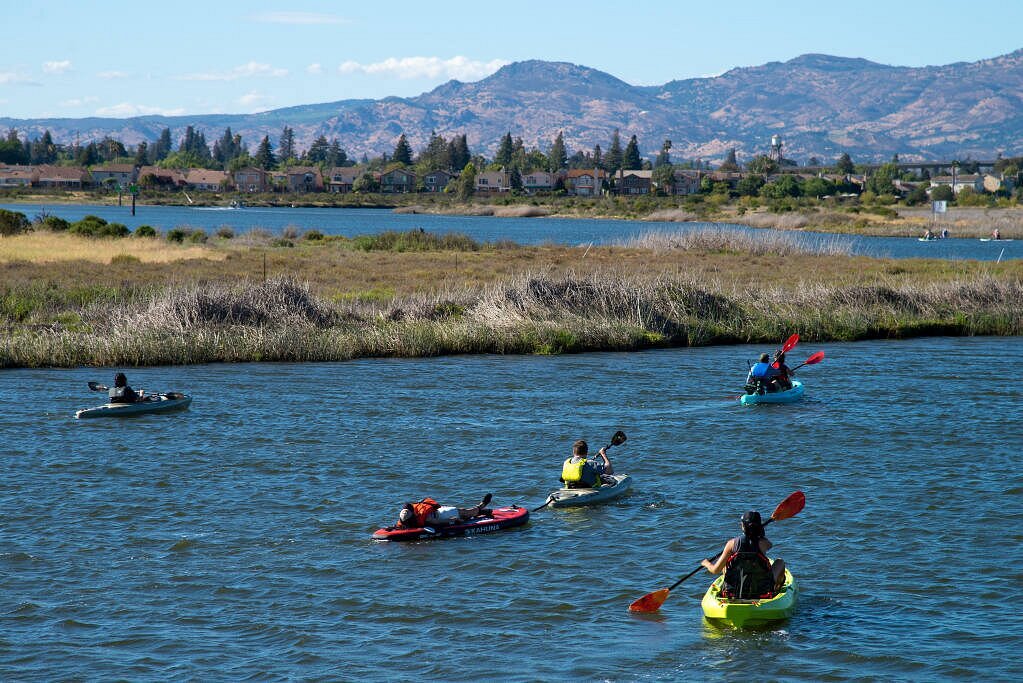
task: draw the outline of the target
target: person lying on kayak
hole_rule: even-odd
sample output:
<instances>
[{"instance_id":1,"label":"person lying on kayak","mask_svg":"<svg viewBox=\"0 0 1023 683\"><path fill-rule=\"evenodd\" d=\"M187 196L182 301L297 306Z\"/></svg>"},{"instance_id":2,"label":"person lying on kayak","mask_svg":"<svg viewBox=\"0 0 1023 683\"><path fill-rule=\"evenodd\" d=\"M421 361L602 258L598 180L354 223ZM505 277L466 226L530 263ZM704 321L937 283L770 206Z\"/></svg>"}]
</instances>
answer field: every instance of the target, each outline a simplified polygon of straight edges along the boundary
<instances>
[{"instance_id":1,"label":"person lying on kayak","mask_svg":"<svg viewBox=\"0 0 1023 683\"><path fill-rule=\"evenodd\" d=\"M126 377L124 373L119 372L115 374L114 382L114 386L109 389L108 393L109 399L109 403L133 403L145 400L144 395L144 389L137 392L132 389L127 383Z\"/></svg>"},{"instance_id":2,"label":"person lying on kayak","mask_svg":"<svg viewBox=\"0 0 1023 683\"><path fill-rule=\"evenodd\" d=\"M779 374L778 368L773 367L769 353L762 353L758 362L751 367L746 383L747 391L753 393L775 392L779 390L776 380Z\"/></svg>"},{"instance_id":3,"label":"person lying on kayak","mask_svg":"<svg viewBox=\"0 0 1023 683\"><path fill-rule=\"evenodd\" d=\"M430 526L441 526L469 520L482 516L489 516L493 514L492 510L486 508L492 499L492 493L487 493L478 505L470 508L458 508L450 506L443 506L433 499L428 497L416 503L405 503L400 513L396 528L420 528Z\"/></svg>"},{"instance_id":4,"label":"person lying on kayak","mask_svg":"<svg viewBox=\"0 0 1023 683\"><path fill-rule=\"evenodd\" d=\"M779 350L775 355L772 365L777 371L777 376L774 381L781 390L787 390L792 389L793 385L791 380L792 370L785 364L785 353Z\"/></svg>"},{"instance_id":5,"label":"person lying on kayak","mask_svg":"<svg viewBox=\"0 0 1023 683\"><path fill-rule=\"evenodd\" d=\"M573 455L564 461L562 473L560 479L569 488L598 488L605 483L614 484L614 480L609 476L613 474L613 467L606 454L606 447L602 447L597 453L603 460L587 459L588 447L586 440L578 440L573 445Z\"/></svg>"},{"instance_id":6,"label":"person lying on kayak","mask_svg":"<svg viewBox=\"0 0 1023 683\"><path fill-rule=\"evenodd\" d=\"M749 599L773 596L784 584L785 574L785 563L780 557L772 562L765 555L773 545L765 536L761 517L758 511L748 511L741 516L740 523L741 534L726 543L720 556L714 562L704 559L701 565L714 575L724 572L724 577L722 595L739 599Z\"/></svg>"}]
</instances>

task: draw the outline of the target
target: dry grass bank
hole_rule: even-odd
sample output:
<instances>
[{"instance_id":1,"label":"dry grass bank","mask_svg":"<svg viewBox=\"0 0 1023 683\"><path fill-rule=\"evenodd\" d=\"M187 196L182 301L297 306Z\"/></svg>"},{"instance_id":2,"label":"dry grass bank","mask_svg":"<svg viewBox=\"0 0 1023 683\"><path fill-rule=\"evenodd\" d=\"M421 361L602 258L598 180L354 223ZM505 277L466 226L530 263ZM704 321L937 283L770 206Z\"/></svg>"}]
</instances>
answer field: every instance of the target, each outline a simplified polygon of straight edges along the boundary
<instances>
[{"instance_id":1,"label":"dry grass bank","mask_svg":"<svg viewBox=\"0 0 1023 683\"><path fill-rule=\"evenodd\" d=\"M205 259L213 261L222 261L227 258L227 252L200 245L181 245L157 239L144 238L98 239L70 234L45 231L37 231L11 236L0 236L0 265L18 261L41 264L68 262L108 264L115 258L134 259L144 263L169 263L192 259Z\"/></svg>"}]
</instances>

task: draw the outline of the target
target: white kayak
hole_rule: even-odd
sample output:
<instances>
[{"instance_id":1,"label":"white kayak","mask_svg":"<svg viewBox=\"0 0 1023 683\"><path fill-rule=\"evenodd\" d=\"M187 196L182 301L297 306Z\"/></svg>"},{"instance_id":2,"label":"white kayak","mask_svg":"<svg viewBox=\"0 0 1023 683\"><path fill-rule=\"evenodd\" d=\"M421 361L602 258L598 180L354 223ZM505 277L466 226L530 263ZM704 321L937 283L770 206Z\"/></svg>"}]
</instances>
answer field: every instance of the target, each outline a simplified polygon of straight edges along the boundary
<instances>
[{"instance_id":1,"label":"white kayak","mask_svg":"<svg viewBox=\"0 0 1023 683\"><path fill-rule=\"evenodd\" d=\"M617 482L613 485L607 484L597 488L563 488L552 492L548 498L551 507L570 507L600 504L614 500L626 493L631 488L632 480L630 475L624 474L622 475L610 475Z\"/></svg>"},{"instance_id":2,"label":"white kayak","mask_svg":"<svg viewBox=\"0 0 1023 683\"><path fill-rule=\"evenodd\" d=\"M79 410L75 414L75 418L124 417L145 414L168 412L187 409L191 402L191 396L175 392L168 392L145 398L145 400L133 403L110 403L97 407Z\"/></svg>"}]
</instances>

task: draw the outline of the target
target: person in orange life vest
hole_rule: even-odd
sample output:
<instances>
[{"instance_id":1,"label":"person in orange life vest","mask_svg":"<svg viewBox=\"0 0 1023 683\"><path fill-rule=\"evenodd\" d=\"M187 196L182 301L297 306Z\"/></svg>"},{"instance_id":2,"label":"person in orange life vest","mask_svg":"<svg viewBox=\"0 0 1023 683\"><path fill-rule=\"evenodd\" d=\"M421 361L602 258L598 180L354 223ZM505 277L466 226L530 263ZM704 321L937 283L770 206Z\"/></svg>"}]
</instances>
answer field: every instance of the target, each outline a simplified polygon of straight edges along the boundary
<instances>
[{"instance_id":1,"label":"person in orange life vest","mask_svg":"<svg viewBox=\"0 0 1023 683\"><path fill-rule=\"evenodd\" d=\"M613 473L613 467L606 454L606 446L597 451L602 461L587 458L588 450L588 443L583 440L578 440L573 445L573 455L564 461L562 474L560 480L565 483L567 488L597 488L604 484L613 484L616 482L610 477Z\"/></svg>"},{"instance_id":2,"label":"person in orange life vest","mask_svg":"<svg viewBox=\"0 0 1023 683\"><path fill-rule=\"evenodd\" d=\"M396 527L401 528L420 528L428 526L440 526L473 519L482 516L489 516L493 514L492 510L486 508L492 499L492 493L487 493L479 504L470 508L459 508L448 506L443 506L433 499L428 497L416 503L405 503L400 513Z\"/></svg>"},{"instance_id":3,"label":"person in orange life vest","mask_svg":"<svg viewBox=\"0 0 1023 683\"><path fill-rule=\"evenodd\" d=\"M714 562L704 559L701 564L712 574L719 574L724 571L724 579L723 592L726 596L747 599L759 597L770 597L783 586L785 578L785 562L780 558L770 561L766 554L773 545L765 536L760 514L756 511L747 511L740 519L741 535L727 541L721 554Z\"/></svg>"},{"instance_id":4,"label":"person in orange life vest","mask_svg":"<svg viewBox=\"0 0 1023 683\"><path fill-rule=\"evenodd\" d=\"M785 364L785 352L779 351L775 354L774 361L778 374L775 381L782 390L790 390L793 386L791 379L792 370Z\"/></svg>"},{"instance_id":5,"label":"person in orange life vest","mask_svg":"<svg viewBox=\"0 0 1023 683\"><path fill-rule=\"evenodd\" d=\"M127 383L125 373L117 372L114 381L114 386L108 390L109 403L132 403L144 400L144 389L136 393Z\"/></svg>"}]
</instances>

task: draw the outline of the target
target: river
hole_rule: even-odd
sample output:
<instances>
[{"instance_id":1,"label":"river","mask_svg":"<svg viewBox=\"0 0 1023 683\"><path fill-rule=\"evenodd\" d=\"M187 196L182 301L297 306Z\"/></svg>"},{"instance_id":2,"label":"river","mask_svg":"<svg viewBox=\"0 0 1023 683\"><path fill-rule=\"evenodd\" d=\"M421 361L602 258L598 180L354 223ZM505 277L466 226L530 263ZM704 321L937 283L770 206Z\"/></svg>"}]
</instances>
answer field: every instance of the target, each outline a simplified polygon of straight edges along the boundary
<instances>
[{"instance_id":1,"label":"river","mask_svg":"<svg viewBox=\"0 0 1023 683\"><path fill-rule=\"evenodd\" d=\"M0 204L0 208L22 212L31 219L45 212L73 222L91 213L111 222L121 222L133 229L144 223L163 230L181 226L201 228L211 233L222 227L230 227L237 233L259 228L278 233L290 226L303 231L316 229L324 233L351 236L394 230L402 231L420 228L435 233L462 232L480 242L509 240L522 244L540 244L548 242L573 245L613 243L653 231L680 231L713 228L760 234L764 231L740 225L717 223L687 223L594 219L544 218L507 218L488 216L453 216L429 214L402 214L383 209L293 208L244 208L169 206L138 206L134 218L128 206L52 204ZM916 238L856 236L800 231L797 238L809 245L835 243L848 247L851 253L876 257L996 260L1023 258L1023 240L981 241L977 239L941 239L924 242Z\"/></svg>"},{"instance_id":2,"label":"river","mask_svg":"<svg viewBox=\"0 0 1023 683\"><path fill-rule=\"evenodd\" d=\"M110 381L114 370L3 370L0 393L5 475L0 482L0 679L5 680L615 680L1020 680L1023 624L1011 603L1021 587L1023 390L1017 378L1023 338L925 338L796 347L790 363L823 349L827 360L799 371L807 397L795 405L742 407L733 399L758 348L741 346L541 357L466 356L319 364L236 364L128 369L134 387L191 392L195 400L188 412L120 420L75 421L74 410L102 402L85 381ZM702 572L673 591L658 615L629 614L629 602L684 575L736 533L738 517L749 508L769 512L793 490L805 491L807 503L800 515L770 526L769 535L802 586L801 603L792 620L764 631L736 632L705 623L698 603L711 578ZM408 544L373 542L370 533L395 519L401 502L426 496L464 506L493 491L495 504L539 505L556 485L561 463L577 437L602 446L618 428L629 440L609 452L618 472L634 476L633 494L603 508L536 511L526 527L485 536Z\"/></svg>"}]
</instances>

